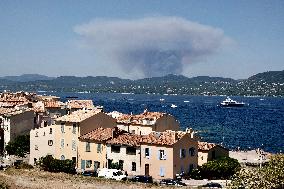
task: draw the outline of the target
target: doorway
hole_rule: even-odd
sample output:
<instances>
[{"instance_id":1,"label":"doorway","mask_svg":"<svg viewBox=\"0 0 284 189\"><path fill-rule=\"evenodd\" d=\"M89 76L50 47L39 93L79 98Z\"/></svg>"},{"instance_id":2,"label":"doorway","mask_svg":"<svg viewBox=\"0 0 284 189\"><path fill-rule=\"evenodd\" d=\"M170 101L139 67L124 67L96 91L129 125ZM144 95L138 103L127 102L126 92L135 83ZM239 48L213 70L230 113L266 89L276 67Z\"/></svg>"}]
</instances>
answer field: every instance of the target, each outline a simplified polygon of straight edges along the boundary
<instances>
[{"instance_id":1,"label":"doorway","mask_svg":"<svg viewBox=\"0 0 284 189\"><path fill-rule=\"evenodd\" d=\"M149 176L149 164L145 164L145 175L148 176Z\"/></svg>"}]
</instances>

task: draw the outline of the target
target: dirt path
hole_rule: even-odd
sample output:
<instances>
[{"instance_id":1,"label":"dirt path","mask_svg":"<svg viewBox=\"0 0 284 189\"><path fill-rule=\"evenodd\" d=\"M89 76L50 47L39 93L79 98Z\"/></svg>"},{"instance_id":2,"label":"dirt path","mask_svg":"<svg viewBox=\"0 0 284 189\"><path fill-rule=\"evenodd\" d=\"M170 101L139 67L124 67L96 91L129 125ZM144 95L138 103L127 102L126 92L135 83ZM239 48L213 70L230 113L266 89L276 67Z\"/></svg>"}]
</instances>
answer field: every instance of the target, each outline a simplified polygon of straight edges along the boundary
<instances>
[{"instance_id":1,"label":"dirt path","mask_svg":"<svg viewBox=\"0 0 284 189\"><path fill-rule=\"evenodd\" d=\"M9 169L6 171L0 171L0 180L5 182L11 189L146 189L144 188L160 189L161 187L153 185L139 184L126 182L112 181L107 180L81 176L77 175L70 175L62 173L53 173L45 172L37 170L23 170Z\"/></svg>"}]
</instances>

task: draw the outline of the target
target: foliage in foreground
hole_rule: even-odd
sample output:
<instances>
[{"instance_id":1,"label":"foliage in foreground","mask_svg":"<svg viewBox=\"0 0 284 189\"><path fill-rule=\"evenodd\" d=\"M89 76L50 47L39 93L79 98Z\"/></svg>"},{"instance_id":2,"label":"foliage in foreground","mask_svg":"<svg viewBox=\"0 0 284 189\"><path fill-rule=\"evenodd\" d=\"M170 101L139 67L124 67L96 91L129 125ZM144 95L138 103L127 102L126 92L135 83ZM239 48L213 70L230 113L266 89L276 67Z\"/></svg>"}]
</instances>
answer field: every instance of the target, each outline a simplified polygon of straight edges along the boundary
<instances>
[{"instance_id":1,"label":"foliage in foreground","mask_svg":"<svg viewBox=\"0 0 284 189\"><path fill-rule=\"evenodd\" d=\"M284 187L284 154L277 154L279 155L272 156L272 157L267 166L263 167L264 168L244 169L240 170L234 177L231 183L230 189L248 188L255 189L261 188L264 189L283 189Z\"/></svg>"},{"instance_id":2,"label":"foliage in foreground","mask_svg":"<svg viewBox=\"0 0 284 189\"><path fill-rule=\"evenodd\" d=\"M15 140L8 142L7 147L6 145L5 149L8 155L14 155L20 157L25 157L26 155L30 150L30 136L28 135L22 135L17 137L16 136Z\"/></svg>"},{"instance_id":3,"label":"foliage in foreground","mask_svg":"<svg viewBox=\"0 0 284 189\"><path fill-rule=\"evenodd\" d=\"M192 171L191 176L191 178L200 179L228 179L232 176L240 169L240 165L238 161L235 159L228 157L221 157L221 158L211 161L208 162L204 164L196 170Z\"/></svg>"},{"instance_id":4,"label":"foliage in foreground","mask_svg":"<svg viewBox=\"0 0 284 189\"><path fill-rule=\"evenodd\" d=\"M73 161L68 159L66 160L62 160L56 159L51 156L47 155L49 156L43 157L39 160L38 164L42 170L43 169L44 171L55 172L61 172L74 174L76 172L75 170L75 166Z\"/></svg>"}]
</instances>

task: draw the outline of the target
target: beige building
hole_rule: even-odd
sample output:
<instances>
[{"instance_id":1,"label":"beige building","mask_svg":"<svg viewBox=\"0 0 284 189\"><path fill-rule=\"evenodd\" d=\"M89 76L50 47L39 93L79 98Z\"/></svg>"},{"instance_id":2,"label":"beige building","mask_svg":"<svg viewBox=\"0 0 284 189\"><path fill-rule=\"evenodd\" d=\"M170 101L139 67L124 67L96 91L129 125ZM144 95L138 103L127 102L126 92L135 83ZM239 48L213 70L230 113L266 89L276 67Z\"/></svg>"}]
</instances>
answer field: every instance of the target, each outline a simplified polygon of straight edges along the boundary
<instances>
[{"instance_id":1,"label":"beige building","mask_svg":"<svg viewBox=\"0 0 284 189\"><path fill-rule=\"evenodd\" d=\"M171 115L166 113L156 112L150 112L146 110L142 113L137 115L132 115L124 114L117 112L112 112L108 114L117 119L117 126L121 129L126 131L130 133L141 135L146 135L152 132L153 131L162 132L168 130L178 131L180 125L178 121Z\"/></svg>"},{"instance_id":2,"label":"beige building","mask_svg":"<svg viewBox=\"0 0 284 189\"><path fill-rule=\"evenodd\" d=\"M143 136L141 140L141 174L145 175L149 175L156 179L171 178L175 178L176 174L187 173L191 170L197 167L197 139L194 135L193 130L187 130L187 132L177 131L168 131L162 132L153 132L147 136Z\"/></svg>"},{"instance_id":3,"label":"beige building","mask_svg":"<svg viewBox=\"0 0 284 189\"><path fill-rule=\"evenodd\" d=\"M107 154L106 141L113 138L115 136L116 136L122 132L122 130L118 130L117 127L113 128L101 128L101 127L94 130L79 137L78 152L78 167L82 170L95 170L95 171L99 168L106 168L107 166L107 160L106 158Z\"/></svg>"},{"instance_id":4,"label":"beige building","mask_svg":"<svg viewBox=\"0 0 284 189\"><path fill-rule=\"evenodd\" d=\"M110 164L117 163L119 168L120 169L126 171L128 175L136 175L140 174L141 159L141 150L140 145L141 135L138 135L130 133L124 133L107 141L107 158L108 168L112 168Z\"/></svg>"},{"instance_id":5,"label":"beige building","mask_svg":"<svg viewBox=\"0 0 284 189\"><path fill-rule=\"evenodd\" d=\"M198 166L202 166L203 164L223 156L229 157L229 150L219 145L212 143L202 142L198 142Z\"/></svg>"},{"instance_id":6,"label":"beige building","mask_svg":"<svg viewBox=\"0 0 284 189\"><path fill-rule=\"evenodd\" d=\"M0 149L2 154L4 152L3 151L8 142L14 140L17 136L29 134L30 130L34 128L34 111L30 109L7 108L0 108L0 118L1 132Z\"/></svg>"},{"instance_id":7,"label":"beige building","mask_svg":"<svg viewBox=\"0 0 284 189\"><path fill-rule=\"evenodd\" d=\"M76 166L78 166L78 152L79 136L81 136L92 131L93 130L100 127L105 128L112 128L116 126L116 120L107 115L99 110L81 110L75 111L68 115L63 116L55 119L55 124L50 126L39 128L39 130L51 127L54 131L54 141L56 141L53 146L54 146L54 158L65 160L63 159L70 159L76 162ZM35 144L34 140L42 140L37 142L43 144L48 143L49 138L40 137L39 139L35 139L35 133L31 131L31 144ZM51 153L49 150L45 152L42 152L43 156L50 154ZM38 157L36 154L31 154L31 159ZM35 146L31 146L31 149L36 147Z\"/></svg>"},{"instance_id":8,"label":"beige building","mask_svg":"<svg viewBox=\"0 0 284 189\"><path fill-rule=\"evenodd\" d=\"M60 145L58 143L59 141L55 139L55 132L59 132L58 126L54 125L44 127L36 128L30 131L30 155L29 164L34 165L41 157L45 157L47 155L55 156L55 146L56 146Z\"/></svg>"}]
</instances>

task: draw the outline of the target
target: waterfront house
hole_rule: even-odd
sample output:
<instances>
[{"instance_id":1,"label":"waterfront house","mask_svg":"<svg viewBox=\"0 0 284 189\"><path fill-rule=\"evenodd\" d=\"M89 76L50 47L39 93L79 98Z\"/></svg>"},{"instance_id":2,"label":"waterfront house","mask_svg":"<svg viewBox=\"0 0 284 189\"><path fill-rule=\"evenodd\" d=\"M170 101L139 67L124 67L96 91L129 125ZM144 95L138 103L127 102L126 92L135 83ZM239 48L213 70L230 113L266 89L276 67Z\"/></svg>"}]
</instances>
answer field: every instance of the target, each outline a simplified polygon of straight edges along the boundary
<instances>
[{"instance_id":1,"label":"waterfront house","mask_svg":"<svg viewBox=\"0 0 284 189\"><path fill-rule=\"evenodd\" d=\"M0 139L0 153L3 155L4 150L9 141L13 141L17 136L29 134L30 130L34 128L34 112L32 109L26 108L20 108L17 107L13 108L0 108L0 127L1 125L0 134L1 134Z\"/></svg>"},{"instance_id":2,"label":"waterfront house","mask_svg":"<svg viewBox=\"0 0 284 189\"><path fill-rule=\"evenodd\" d=\"M100 127L79 137L78 150L78 168L82 170L92 170L96 171L99 168L106 168L107 166L107 162L106 155L107 157L106 141L118 135L124 131L118 129L117 127L113 128L104 128Z\"/></svg>"},{"instance_id":3,"label":"waterfront house","mask_svg":"<svg viewBox=\"0 0 284 189\"><path fill-rule=\"evenodd\" d=\"M117 126L121 129L126 131L130 133L141 135L146 135L152 132L153 131L162 132L167 130L171 130L175 131L179 130L179 126L180 126L179 122L171 115L166 113L156 112L150 112L146 110L143 113L135 115L124 114L117 112L112 112L108 114L117 119Z\"/></svg>"},{"instance_id":4,"label":"waterfront house","mask_svg":"<svg viewBox=\"0 0 284 189\"><path fill-rule=\"evenodd\" d=\"M224 156L229 157L229 150L220 145L214 143L210 143L204 142L199 141L198 144L198 165L201 166L209 161L211 161Z\"/></svg>"},{"instance_id":5,"label":"waterfront house","mask_svg":"<svg viewBox=\"0 0 284 189\"><path fill-rule=\"evenodd\" d=\"M55 124L47 127L49 128L53 128L54 132L54 139L56 142L53 146L55 147L53 157L62 160L67 159L71 159L75 162L78 167L78 150L79 136L81 136L92 131L93 130L100 127L105 128L112 128L116 126L116 122L115 119L107 115L97 108L93 110L81 110L75 111L70 114L55 119ZM42 137L36 139L36 132L31 132L30 139L32 144L37 144L31 140L43 140L39 143L47 143L49 139ZM46 153L42 152L43 156L47 155L51 152L46 150ZM36 154L30 154L31 159L35 158ZM44 129L45 131L45 127L41 128L38 130ZM31 146L31 149L35 147Z\"/></svg>"},{"instance_id":6,"label":"waterfront house","mask_svg":"<svg viewBox=\"0 0 284 189\"><path fill-rule=\"evenodd\" d=\"M106 156L107 160L108 168L113 168L113 164L117 164L119 169L126 171L128 175L136 175L140 174L141 158L141 152L140 154L141 148L140 143L141 135L137 135L132 133L123 133L113 137L113 138L107 141L106 140L107 148L107 152Z\"/></svg>"},{"instance_id":7,"label":"waterfront house","mask_svg":"<svg viewBox=\"0 0 284 189\"><path fill-rule=\"evenodd\" d=\"M168 130L164 132L153 132L148 135L142 136L140 141L141 145L141 174L148 175L152 176L155 179L171 178L175 178L177 174L185 174L197 167L197 139L194 135L194 132L190 129L185 132L181 131L172 131Z\"/></svg>"}]
</instances>

